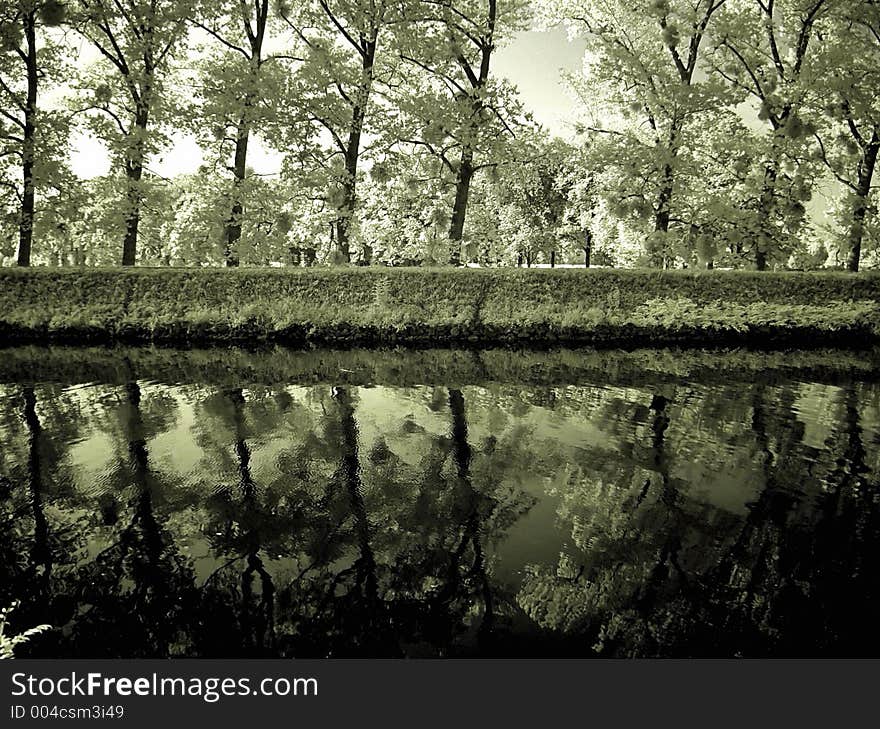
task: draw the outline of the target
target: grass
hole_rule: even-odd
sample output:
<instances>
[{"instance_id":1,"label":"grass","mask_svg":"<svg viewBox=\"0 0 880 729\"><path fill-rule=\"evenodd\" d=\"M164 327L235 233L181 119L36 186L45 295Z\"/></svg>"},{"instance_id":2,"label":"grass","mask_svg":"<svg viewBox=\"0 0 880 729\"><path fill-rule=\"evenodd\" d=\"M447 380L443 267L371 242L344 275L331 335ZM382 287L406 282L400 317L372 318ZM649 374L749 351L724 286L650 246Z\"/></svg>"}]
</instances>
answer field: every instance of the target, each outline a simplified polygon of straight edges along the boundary
<instances>
[{"instance_id":1,"label":"grass","mask_svg":"<svg viewBox=\"0 0 880 729\"><path fill-rule=\"evenodd\" d=\"M555 345L560 344L759 344L809 346L870 344L880 339L880 274L633 270L402 269L376 267L321 269L0 269L0 341L216 343L263 341L340 345L387 344Z\"/></svg>"}]
</instances>

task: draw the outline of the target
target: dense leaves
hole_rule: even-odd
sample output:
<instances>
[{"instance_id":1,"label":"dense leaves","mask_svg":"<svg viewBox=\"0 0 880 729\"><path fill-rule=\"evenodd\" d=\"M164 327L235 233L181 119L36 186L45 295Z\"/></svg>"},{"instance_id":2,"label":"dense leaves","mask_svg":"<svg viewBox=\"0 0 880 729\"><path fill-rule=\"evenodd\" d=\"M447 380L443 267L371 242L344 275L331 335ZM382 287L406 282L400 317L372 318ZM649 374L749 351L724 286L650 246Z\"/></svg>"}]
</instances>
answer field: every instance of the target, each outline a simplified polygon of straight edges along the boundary
<instances>
[{"instance_id":1,"label":"dense leaves","mask_svg":"<svg viewBox=\"0 0 880 729\"><path fill-rule=\"evenodd\" d=\"M227 2L180 0L137 2L15 0L0 11L0 223L3 263L46 264L251 265L383 264L580 265L724 268L873 268L880 260L874 168L880 146L877 101L880 20L871 0L661 0L632 5L615 0L401 0L322 0ZM496 72L497 51L530 29L561 26L587 45L582 69L566 79L581 104L568 134L562 139L536 124L514 84ZM89 135L108 148L113 165L108 175L81 181L70 172L70 140ZM185 132L199 144L204 164L169 181L155 167ZM253 169L256 155L276 160L271 171Z\"/></svg>"}]
</instances>

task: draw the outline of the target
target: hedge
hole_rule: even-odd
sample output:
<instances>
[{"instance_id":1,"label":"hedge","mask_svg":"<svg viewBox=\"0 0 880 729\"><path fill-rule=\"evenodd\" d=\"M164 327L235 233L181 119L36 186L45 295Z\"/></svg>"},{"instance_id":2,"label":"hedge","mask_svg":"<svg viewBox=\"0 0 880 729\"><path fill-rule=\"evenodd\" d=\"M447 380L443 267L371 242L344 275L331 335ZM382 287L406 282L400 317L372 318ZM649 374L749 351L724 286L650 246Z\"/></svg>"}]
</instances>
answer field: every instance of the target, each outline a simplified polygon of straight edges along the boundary
<instances>
[{"instance_id":1,"label":"hedge","mask_svg":"<svg viewBox=\"0 0 880 729\"><path fill-rule=\"evenodd\" d=\"M365 268L265 269L0 269L0 337L6 341L236 342L258 340L344 344L373 343L431 344L436 343L522 344L587 343L679 343L862 344L878 340L880 275L876 274L582 269L403 269L372 267Z\"/></svg>"}]
</instances>

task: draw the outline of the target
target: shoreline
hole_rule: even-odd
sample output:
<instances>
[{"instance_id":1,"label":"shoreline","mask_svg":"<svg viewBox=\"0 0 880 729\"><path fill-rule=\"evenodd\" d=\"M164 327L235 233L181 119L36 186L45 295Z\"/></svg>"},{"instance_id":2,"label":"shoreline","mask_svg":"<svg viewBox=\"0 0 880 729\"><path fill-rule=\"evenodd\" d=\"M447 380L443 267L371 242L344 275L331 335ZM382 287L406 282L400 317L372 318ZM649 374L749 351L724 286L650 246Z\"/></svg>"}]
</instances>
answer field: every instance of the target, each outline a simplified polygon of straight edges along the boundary
<instances>
[{"instance_id":1,"label":"shoreline","mask_svg":"<svg viewBox=\"0 0 880 729\"><path fill-rule=\"evenodd\" d=\"M860 351L832 349L759 351L744 349L578 349L528 350L494 349L472 350L431 348L363 349L290 349L285 347L180 349L157 346L88 347L55 345L25 345L0 348L0 384L75 383L123 384L132 381L173 384L202 383L271 386L327 384L358 386L397 386L500 385L523 386L616 385L718 383L772 384L782 379L836 385L880 381L880 347Z\"/></svg>"},{"instance_id":2,"label":"shoreline","mask_svg":"<svg viewBox=\"0 0 880 729\"><path fill-rule=\"evenodd\" d=\"M878 327L865 323L826 328L803 324L773 326L747 324L745 330L730 330L692 325L643 327L627 323L586 328L555 328L552 324L525 326L515 329L510 327L417 325L403 329L382 328L365 325L312 326L307 324L278 330L263 329L257 322L231 325L221 322L193 326L186 322L148 327L127 323L117 328L105 328L86 325L66 325L58 327L30 327L11 324L0 319L0 344L55 344L89 346L100 345L157 345L169 347L214 347L279 345L291 347L310 346L352 348L385 348L389 347L490 349L502 347L539 349L591 347L613 349L634 349L658 347L702 348L815 349L830 347L849 350L870 348L880 343Z\"/></svg>"}]
</instances>

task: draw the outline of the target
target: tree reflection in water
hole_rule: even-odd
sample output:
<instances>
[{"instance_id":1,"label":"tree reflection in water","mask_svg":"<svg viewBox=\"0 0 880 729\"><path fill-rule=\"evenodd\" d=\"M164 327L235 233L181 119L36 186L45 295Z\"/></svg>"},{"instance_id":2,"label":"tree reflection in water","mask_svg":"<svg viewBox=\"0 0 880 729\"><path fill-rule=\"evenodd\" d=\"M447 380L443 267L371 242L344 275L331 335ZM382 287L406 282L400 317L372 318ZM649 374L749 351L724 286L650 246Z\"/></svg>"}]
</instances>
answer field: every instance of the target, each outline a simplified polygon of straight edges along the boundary
<instances>
[{"instance_id":1,"label":"tree reflection in water","mask_svg":"<svg viewBox=\"0 0 880 729\"><path fill-rule=\"evenodd\" d=\"M122 384L66 388L40 383L0 385L0 599L21 601L20 620L57 626L25 647L32 656L301 656L594 655L631 656L734 655L856 655L876 653L880 532L878 481L880 401L877 385L850 379L834 386L797 379L758 383L676 381L608 384L372 387L342 383L292 386L164 385L131 377Z\"/></svg>"}]
</instances>

